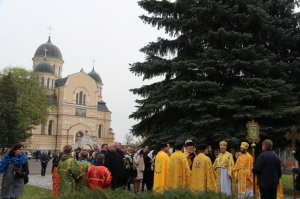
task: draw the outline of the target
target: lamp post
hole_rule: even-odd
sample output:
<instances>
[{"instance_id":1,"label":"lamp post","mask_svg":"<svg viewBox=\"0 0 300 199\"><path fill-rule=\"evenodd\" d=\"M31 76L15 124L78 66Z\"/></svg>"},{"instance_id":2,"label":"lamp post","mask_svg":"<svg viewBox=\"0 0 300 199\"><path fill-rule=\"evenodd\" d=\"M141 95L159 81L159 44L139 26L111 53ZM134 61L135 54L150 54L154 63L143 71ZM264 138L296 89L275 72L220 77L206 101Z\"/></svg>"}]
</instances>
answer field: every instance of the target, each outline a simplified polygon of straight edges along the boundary
<instances>
[{"instance_id":1,"label":"lamp post","mask_svg":"<svg viewBox=\"0 0 300 199\"><path fill-rule=\"evenodd\" d=\"M248 131L247 134L247 138L250 143L252 143L251 145L252 149L253 165L254 168L255 160L255 150L256 144L254 143L258 143L260 141L259 132L260 127L258 123L253 120L250 122L249 120L248 123L246 125ZM255 198L255 174L253 174L253 195Z\"/></svg>"}]
</instances>

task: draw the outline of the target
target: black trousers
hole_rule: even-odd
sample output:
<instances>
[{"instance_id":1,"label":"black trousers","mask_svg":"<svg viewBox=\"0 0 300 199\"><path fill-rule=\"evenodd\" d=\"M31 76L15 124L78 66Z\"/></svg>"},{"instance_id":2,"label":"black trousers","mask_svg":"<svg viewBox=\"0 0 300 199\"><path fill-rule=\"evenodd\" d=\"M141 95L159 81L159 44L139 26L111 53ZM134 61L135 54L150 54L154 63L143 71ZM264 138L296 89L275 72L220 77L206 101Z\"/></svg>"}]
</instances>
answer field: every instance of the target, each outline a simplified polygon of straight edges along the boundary
<instances>
[{"instance_id":1,"label":"black trousers","mask_svg":"<svg viewBox=\"0 0 300 199\"><path fill-rule=\"evenodd\" d=\"M277 195L277 188L268 188L259 186L261 187L259 187L260 191L260 195L261 199L276 199Z\"/></svg>"},{"instance_id":2,"label":"black trousers","mask_svg":"<svg viewBox=\"0 0 300 199\"><path fill-rule=\"evenodd\" d=\"M46 170L47 164L42 163L41 165L42 167L41 171L41 175L44 176L46 172Z\"/></svg>"}]
</instances>

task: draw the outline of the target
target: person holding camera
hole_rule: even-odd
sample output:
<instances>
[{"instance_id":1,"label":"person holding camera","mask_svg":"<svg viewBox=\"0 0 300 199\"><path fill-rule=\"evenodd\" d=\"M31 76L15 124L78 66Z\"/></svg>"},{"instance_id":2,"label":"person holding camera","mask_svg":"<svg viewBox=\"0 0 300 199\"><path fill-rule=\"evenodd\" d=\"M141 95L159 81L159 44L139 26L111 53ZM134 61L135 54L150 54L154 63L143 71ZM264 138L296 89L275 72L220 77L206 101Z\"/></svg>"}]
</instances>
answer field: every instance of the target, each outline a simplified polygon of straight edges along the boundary
<instances>
[{"instance_id":1,"label":"person holding camera","mask_svg":"<svg viewBox=\"0 0 300 199\"><path fill-rule=\"evenodd\" d=\"M3 176L2 183L1 198L6 199L17 198L23 195L24 191L24 179L29 173L29 171L27 157L23 152L24 146L20 143L15 143L10 149L7 154L5 154L3 159L0 162L0 174L4 174Z\"/></svg>"}]
</instances>

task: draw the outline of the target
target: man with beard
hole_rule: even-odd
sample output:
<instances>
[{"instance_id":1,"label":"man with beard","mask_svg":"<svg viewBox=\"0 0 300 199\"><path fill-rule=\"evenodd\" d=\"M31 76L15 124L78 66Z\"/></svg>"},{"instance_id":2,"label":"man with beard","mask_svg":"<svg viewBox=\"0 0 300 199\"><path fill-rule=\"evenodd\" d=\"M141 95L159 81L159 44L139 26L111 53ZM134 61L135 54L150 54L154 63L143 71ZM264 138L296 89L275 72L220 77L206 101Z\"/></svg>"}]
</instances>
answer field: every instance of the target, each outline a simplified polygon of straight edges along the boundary
<instances>
[{"instance_id":1,"label":"man with beard","mask_svg":"<svg viewBox=\"0 0 300 199\"><path fill-rule=\"evenodd\" d=\"M185 151L184 153L188 161L189 166L190 170L192 166L193 160L194 159L196 155L194 149L194 144L192 140L187 140L185 143Z\"/></svg>"},{"instance_id":2,"label":"man with beard","mask_svg":"<svg viewBox=\"0 0 300 199\"><path fill-rule=\"evenodd\" d=\"M97 158L96 157L96 155L99 151L100 152L98 145L99 144L94 144L93 147L94 149L91 151L89 152L92 153L93 159Z\"/></svg>"},{"instance_id":3,"label":"man with beard","mask_svg":"<svg viewBox=\"0 0 300 199\"><path fill-rule=\"evenodd\" d=\"M216 159L213 165L214 169L215 169L217 174L216 183L218 190L219 191L228 195L231 195L232 193L232 186L231 188L232 180L232 170L234 166L234 162L233 159L232 154L226 151L227 145L228 144L224 141L222 141L219 143L220 147L220 153Z\"/></svg>"},{"instance_id":4,"label":"man with beard","mask_svg":"<svg viewBox=\"0 0 300 199\"><path fill-rule=\"evenodd\" d=\"M234 184L237 185L237 190L238 198L252 197L253 195L253 174L251 170L253 166L253 159L251 155L247 152L249 145L247 142L242 142L240 147L240 151L241 153L237 159L235 166L233 170L235 173L236 178L234 180Z\"/></svg>"}]
</instances>

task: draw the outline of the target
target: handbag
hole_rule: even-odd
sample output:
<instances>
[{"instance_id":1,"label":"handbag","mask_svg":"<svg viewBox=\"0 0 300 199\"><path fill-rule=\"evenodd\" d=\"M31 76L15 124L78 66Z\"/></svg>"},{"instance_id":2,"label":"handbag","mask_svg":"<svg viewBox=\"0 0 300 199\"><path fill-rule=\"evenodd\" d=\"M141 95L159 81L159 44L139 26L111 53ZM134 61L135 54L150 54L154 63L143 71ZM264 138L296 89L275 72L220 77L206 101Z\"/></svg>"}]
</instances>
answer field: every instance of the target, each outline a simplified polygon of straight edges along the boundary
<instances>
[{"instance_id":1,"label":"handbag","mask_svg":"<svg viewBox=\"0 0 300 199\"><path fill-rule=\"evenodd\" d=\"M135 178L137 177L137 170L132 167L130 167L129 174L131 176Z\"/></svg>"}]
</instances>

